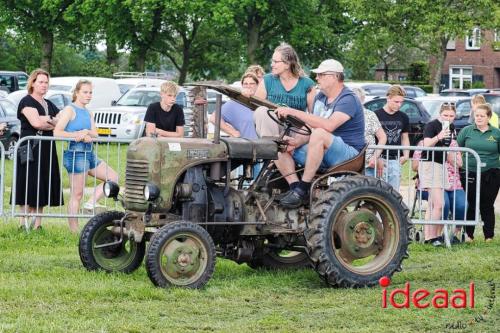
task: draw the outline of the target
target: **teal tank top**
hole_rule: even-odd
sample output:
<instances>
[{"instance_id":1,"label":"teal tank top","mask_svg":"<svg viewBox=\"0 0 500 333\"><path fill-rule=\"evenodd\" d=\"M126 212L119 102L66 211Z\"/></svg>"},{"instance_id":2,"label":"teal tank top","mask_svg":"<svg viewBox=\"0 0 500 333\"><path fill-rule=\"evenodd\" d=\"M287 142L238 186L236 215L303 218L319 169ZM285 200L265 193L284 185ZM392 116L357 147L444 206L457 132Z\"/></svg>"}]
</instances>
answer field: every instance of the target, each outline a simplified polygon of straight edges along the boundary
<instances>
[{"instance_id":1,"label":"teal tank top","mask_svg":"<svg viewBox=\"0 0 500 333\"><path fill-rule=\"evenodd\" d=\"M307 107L307 95L310 89L314 89L314 81L307 77L300 77L296 85L289 91L284 88L279 78L271 74L266 74L264 77L264 81L268 100L276 104L284 105L299 110L306 111Z\"/></svg>"},{"instance_id":2,"label":"teal tank top","mask_svg":"<svg viewBox=\"0 0 500 333\"><path fill-rule=\"evenodd\" d=\"M76 132L85 129L91 130L91 123L90 114L88 110L84 108L79 107L74 104L69 105L72 107L75 113L75 118L69 121L65 129L66 132ZM92 151L92 143L78 142L68 142L68 150L73 151Z\"/></svg>"}]
</instances>

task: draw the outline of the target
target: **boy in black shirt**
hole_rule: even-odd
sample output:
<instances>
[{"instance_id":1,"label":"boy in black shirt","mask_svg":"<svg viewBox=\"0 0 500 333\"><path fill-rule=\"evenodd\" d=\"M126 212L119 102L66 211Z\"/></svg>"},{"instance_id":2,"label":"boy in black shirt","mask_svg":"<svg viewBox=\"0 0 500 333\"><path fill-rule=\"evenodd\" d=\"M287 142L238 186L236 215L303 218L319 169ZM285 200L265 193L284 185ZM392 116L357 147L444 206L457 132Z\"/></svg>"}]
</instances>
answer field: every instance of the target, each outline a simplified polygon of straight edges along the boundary
<instances>
[{"instance_id":1,"label":"boy in black shirt","mask_svg":"<svg viewBox=\"0 0 500 333\"><path fill-rule=\"evenodd\" d=\"M375 112L387 136L387 146L410 146L409 135L409 119L407 115L399 110L402 105L406 94L405 90L399 85L392 85L387 92L387 101L383 108ZM397 150L383 151L382 156L384 159L384 174L383 179L394 187L398 192L400 185L400 171L401 167L409 158L409 151L405 151L401 152Z\"/></svg>"},{"instance_id":2,"label":"boy in black shirt","mask_svg":"<svg viewBox=\"0 0 500 333\"><path fill-rule=\"evenodd\" d=\"M153 103L148 106L144 120L146 123L146 136L156 135L159 137L184 137L184 125L185 123L183 110L181 106L175 104L179 88L177 84L171 81L167 81L161 85L160 92L161 98L160 102Z\"/></svg>"}]
</instances>

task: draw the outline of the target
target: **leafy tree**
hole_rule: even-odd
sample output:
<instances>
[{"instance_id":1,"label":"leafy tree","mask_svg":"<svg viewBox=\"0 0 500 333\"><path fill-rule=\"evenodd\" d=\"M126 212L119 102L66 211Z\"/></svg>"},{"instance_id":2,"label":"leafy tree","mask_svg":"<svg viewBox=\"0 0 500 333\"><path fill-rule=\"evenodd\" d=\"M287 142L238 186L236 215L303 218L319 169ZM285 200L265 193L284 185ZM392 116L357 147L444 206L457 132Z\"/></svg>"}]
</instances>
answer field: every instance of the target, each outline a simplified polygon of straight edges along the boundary
<instances>
[{"instance_id":1,"label":"leafy tree","mask_svg":"<svg viewBox=\"0 0 500 333\"><path fill-rule=\"evenodd\" d=\"M412 9L410 23L418 33L417 37L423 49L425 49L428 55L435 57L435 62L433 62L432 75L433 92L437 93L439 89L441 73L446 57L446 47L448 40L456 38L463 38L473 27L478 26L482 28L494 28L498 23L499 6L497 1L493 0L463 0L459 1L451 0L419 0L408 4L408 7Z\"/></svg>"},{"instance_id":2,"label":"leafy tree","mask_svg":"<svg viewBox=\"0 0 500 333\"><path fill-rule=\"evenodd\" d=\"M0 0L0 12L3 20L20 36L35 35L40 39L41 44L42 56L40 66L50 72L51 69L54 41L55 37L58 33L67 31L73 28L68 23L66 15L71 12L71 7L75 5L76 0Z\"/></svg>"},{"instance_id":3,"label":"leafy tree","mask_svg":"<svg viewBox=\"0 0 500 333\"><path fill-rule=\"evenodd\" d=\"M376 66L380 64L384 71L384 79L388 81L389 69L396 67L405 67L414 51L414 34L407 20L409 10L402 0L383 0L375 2L368 0L360 0L358 1L345 1L348 11L348 15L355 27L351 32L352 39L347 51L348 55L348 64L353 70L353 77L359 79L366 79Z\"/></svg>"},{"instance_id":4,"label":"leafy tree","mask_svg":"<svg viewBox=\"0 0 500 333\"><path fill-rule=\"evenodd\" d=\"M429 69L428 62L424 61L416 61L418 62L411 63L408 70L408 79L411 81L429 82Z\"/></svg>"}]
</instances>

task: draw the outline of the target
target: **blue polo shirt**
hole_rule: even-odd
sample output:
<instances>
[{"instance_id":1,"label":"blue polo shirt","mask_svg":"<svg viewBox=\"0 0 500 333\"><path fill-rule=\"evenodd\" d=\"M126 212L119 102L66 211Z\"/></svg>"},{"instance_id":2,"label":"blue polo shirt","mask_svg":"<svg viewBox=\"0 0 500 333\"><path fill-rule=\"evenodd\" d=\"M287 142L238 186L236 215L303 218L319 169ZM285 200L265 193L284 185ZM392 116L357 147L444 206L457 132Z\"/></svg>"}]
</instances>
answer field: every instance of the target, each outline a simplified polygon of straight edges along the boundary
<instances>
[{"instance_id":1,"label":"blue polo shirt","mask_svg":"<svg viewBox=\"0 0 500 333\"><path fill-rule=\"evenodd\" d=\"M332 134L341 137L344 142L359 151L364 147L365 143L364 133L365 127L364 112L360 101L352 91L349 88L345 87L332 103L328 103L328 98L321 91L316 95L313 106L313 114L320 117L328 119L335 112L341 112L346 114L351 118L336 129Z\"/></svg>"}]
</instances>

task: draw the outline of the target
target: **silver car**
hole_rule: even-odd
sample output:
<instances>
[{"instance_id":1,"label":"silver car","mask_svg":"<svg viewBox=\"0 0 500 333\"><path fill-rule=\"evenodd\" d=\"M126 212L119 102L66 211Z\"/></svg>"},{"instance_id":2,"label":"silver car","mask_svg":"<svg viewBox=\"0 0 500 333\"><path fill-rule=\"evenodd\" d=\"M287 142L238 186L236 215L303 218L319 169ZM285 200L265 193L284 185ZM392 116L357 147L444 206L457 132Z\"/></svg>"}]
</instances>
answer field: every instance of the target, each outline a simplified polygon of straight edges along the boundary
<instances>
[{"instance_id":1,"label":"silver car","mask_svg":"<svg viewBox=\"0 0 500 333\"><path fill-rule=\"evenodd\" d=\"M121 139L135 139L144 135L145 126L144 119L147 108L150 104L160 101L160 87L145 87L143 88L133 88L126 92L113 106L94 109L94 120L100 136L113 137ZM182 87L177 97L176 103L183 107L186 125L185 128L185 136L189 136L191 119L191 111L190 104L188 100L188 92Z\"/></svg>"}]
</instances>

